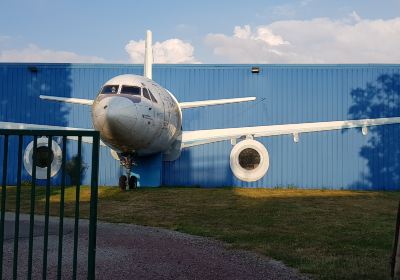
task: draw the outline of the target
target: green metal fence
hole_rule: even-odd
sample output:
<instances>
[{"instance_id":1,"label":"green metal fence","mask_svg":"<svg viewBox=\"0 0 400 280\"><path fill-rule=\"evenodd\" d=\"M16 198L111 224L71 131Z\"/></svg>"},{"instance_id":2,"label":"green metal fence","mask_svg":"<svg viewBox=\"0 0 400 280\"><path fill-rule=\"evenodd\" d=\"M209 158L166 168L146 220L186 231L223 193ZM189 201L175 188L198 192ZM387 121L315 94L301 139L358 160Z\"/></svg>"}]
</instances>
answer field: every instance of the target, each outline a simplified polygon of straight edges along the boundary
<instances>
[{"instance_id":1,"label":"green metal fence","mask_svg":"<svg viewBox=\"0 0 400 280\"><path fill-rule=\"evenodd\" d=\"M92 147L90 197L89 232L87 264L87 279L95 279L96 232L98 188L99 141L100 143L98 131L78 130L26 130L0 129L0 137L3 141L3 160L0 159L2 166L1 210L0 231L0 279L3 279L3 266L4 254L3 250L5 226L5 219L7 192L7 170L10 153L9 155L10 138L16 138L18 145L17 160L18 164L17 173L17 181L15 191L15 205L14 238L12 272L13 279L17 279L18 272L19 258L18 252L19 246L19 235L21 200L21 190L23 142L25 137L33 138L33 155L32 174L30 196L30 205L28 259L26 274L27 279L32 279L32 273L34 242L35 202L37 179L36 180L37 143L38 137L44 136L48 138L48 148L51 149L53 137L62 137L62 154L59 210L57 279L61 279L63 270L63 243L65 192L66 184L66 171L67 143L68 139L78 139L78 161L82 162L82 136L92 141ZM51 186L51 163L47 167L47 176L45 188L44 229L42 273L42 279L47 279L49 224L50 196ZM75 215L74 220L73 243L72 278L76 280L77 274L78 244L79 225L80 179L76 185ZM52 153L48 152L48 162L52 161L51 154Z\"/></svg>"}]
</instances>

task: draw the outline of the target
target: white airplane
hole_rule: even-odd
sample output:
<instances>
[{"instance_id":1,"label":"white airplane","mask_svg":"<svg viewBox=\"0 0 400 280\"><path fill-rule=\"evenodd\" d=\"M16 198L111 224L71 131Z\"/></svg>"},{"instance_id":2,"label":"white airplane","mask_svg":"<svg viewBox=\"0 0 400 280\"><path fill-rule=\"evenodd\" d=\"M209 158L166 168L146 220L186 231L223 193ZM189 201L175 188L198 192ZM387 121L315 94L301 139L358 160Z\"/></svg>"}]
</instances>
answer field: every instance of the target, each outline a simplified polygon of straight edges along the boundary
<instances>
[{"instance_id":1,"label":"white airplane","mask_svg":"<svg viewBox=\"0 0 400 280\"><path fill-rule=\"evenodd\" d=\"M354 128L362 128L362 134L367 135L369 126L373 126L400 123L400 117L338 121L277 125L190 131L182 131L182 111L193 108L242 102L254 101L256 97L249 97L189 102L179 102L172 93L152 80L152 32L147 30L145 53L144 76L126 74L114 77L105 83L94 100L48 96L41 95L40 99L84 105L92 107L92 119L93 127L100 132L101 144L110 147L113 155L128 171L128 178L136 157L163 153L163 159L168 161L175 160L180 156L181 150L195 146L230 140L233 146L230 156L230 165L234 175L240 180L249 181L256 181L260 179L267 173L269 166L269 157L268 152L264 145L254 139L260 137L264 137L284 135L292 135L295 143L299 141L300 134L313 132ZM0 128L47 129L51 128L62 129L75 129L71 128L20 123L0 122ZM128 183L135 184L136 177ZM90 139L83 139L83 142L90 142ZM42 146L47 144L43 141Z\"/></svg>"}]
</instances>

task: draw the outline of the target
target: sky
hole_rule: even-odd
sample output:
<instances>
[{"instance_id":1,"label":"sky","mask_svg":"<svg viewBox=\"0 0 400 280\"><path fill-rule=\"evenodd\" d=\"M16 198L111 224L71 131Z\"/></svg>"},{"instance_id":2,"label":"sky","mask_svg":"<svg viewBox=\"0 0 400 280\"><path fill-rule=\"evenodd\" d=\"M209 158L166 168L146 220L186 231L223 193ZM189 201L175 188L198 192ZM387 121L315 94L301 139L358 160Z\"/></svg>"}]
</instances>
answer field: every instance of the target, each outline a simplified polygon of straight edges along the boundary
<instances>
[{"instance_id":1,"label":"sky","mask_svg":"<svg viewBox=\"0 0 400 280\"><path fill-rule=\"evenodd\" d=\"M148 29L153 31L153 49L155 63L325 63L400 63L400 0L334 0L299 0L295 1L273 0L254 0L238 1L214 0L188 1L178 0L126 1L30 0L0 0L0 62L72 62L95 63L143 63L145 34Z\"/></svg>"}]
</instances>

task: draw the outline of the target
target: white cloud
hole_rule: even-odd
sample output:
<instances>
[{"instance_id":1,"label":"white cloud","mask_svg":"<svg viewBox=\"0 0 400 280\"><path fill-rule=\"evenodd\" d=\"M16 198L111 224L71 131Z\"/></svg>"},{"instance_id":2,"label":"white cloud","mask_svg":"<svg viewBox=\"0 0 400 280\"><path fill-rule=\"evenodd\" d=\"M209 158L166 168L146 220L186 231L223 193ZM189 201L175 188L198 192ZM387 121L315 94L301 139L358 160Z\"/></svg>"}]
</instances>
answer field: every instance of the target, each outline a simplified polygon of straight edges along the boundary
<instances>
[{"instance_id":1,"label":"white cloud","mask_svg":"<svg viewBox=\"0 0 400 280\"><path fill-rule=\"evenodd\" d=\"M245 25L243 28L237 25L234 29L234 34L233 36L240 39L246 39L263 41L265 43L272 46L276 46L284 44L288 44L288 42L284 41L281 36L278 36L272 33L270 29L263 27L258 28L254 34L251 31L251 29L249 25Z\"/></svg>"},{"instance_id":2,"label":"white cloud","mask_svg":"<svg viewBox=\"0 0 400 280\"><path fill-rule=\"evenodd\" d=\"M194 47L189 43L187 43L179 39L171 39L161 42L156 42L153 46L154 62L157 63L200 63L193 55L194 51ZM145 42L144 40L137 41L131 40L125 47L125 49L129 55L130 59L132 63L137 63L141 64L144 62Z\"/></svg>"},{"instance_id":3,"label":"white cloud","mask_svg":"<svg viewBox=\"0 0 400 280\"><path fill-rule=\"evenodd\" d=\"M77 54L73 52L65 51L59 51L48 49L42 49L37 46L33 44L29 44L27 47L20 49L14 49L0 50L0 62L48 62L71 63L101 63L105 62L105 59L99 57L93 56L84 56Z\"/></svg>"},{"instance_id":4,"label":"white cloud","mask_svg":"<svg viewBox=\"0 0 400 280\"><path fill-rule=\"evenodd\" d=\"M349 16L350 18L356 22L358 22L362 20L362 19L354 10Z\"/></svg>"},{"instance_id":5,"label":"white cloud","mask_svg":"<svg viewBox=\"0 0 400 280\"><path fill-rule=\"evenodd\" d=\"M223 62L242 63L375 63L400 63L400 54L398 50L400 45L400 17L386 20L371 20L363 19L354 11L347 19L335 20L327 18L317 18L309 20L289 20L277 21L270 24L253 28L249 26L236 26L232 35L218 34L208 34L205 41L207 45L211 47L216 56L222 58Z\"/></svg>"}]
</instances>

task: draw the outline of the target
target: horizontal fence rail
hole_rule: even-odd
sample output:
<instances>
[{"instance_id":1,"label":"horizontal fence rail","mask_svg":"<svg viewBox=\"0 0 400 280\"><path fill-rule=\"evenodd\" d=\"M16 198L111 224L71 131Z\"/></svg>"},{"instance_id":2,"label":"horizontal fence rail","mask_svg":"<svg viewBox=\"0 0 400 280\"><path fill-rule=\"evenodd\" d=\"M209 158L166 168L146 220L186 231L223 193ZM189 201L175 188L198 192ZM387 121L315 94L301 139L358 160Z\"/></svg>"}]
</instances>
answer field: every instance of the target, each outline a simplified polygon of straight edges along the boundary
<instances>
[{"instance_id":1,"label":"horizontal fence rail","mask_svg":"<svg viewBox=\"0 0 400 280\"><path fill-rule=\"evenodd\" d=\"M81 181L80 177L82 158L82 136L91 138L92 151L91 164L90 201L87 259L87 279L95 279L96 234L98 187L99 151L100 140L99 132L86 130L42 130L10 129L0 129L0 144L2 141L2 156L0 160L2 167L1 185L0 228L0 279L4 279L4 274L11 275L13 279L17 279L21 273L19 265L21 261L21 254L19 254L21 202L22 178L23 152L24 140L28 139L33 142L32 155L32 164L29 199L30 203L29 212L29 227L27 256L26 274L27 279L33 279L33 265L37 270L37 263L34 263L35 250L38 250L34 243L38 239L34 239L35 227L35 218L37 191L37 172L39 160L43 161L38 154L38 137L47 137L46 170L45 198L44 207L43 249L41 266L42 274L42 279L47 279L48 269L49 231L52 180L52 163L54 156L52 150L53 140L57 138L61 144L61 179L59 185L59 201L57 263L56 271L57 279L62 279L64 270L69 269L72 273L72 280L77 278L79 223L80 217L79 210ZM63 248L66 177L66 170L68 153L66 144L73 141L77 143L77 161L78 167L77 180L74 184L75 188L75 203L73 241L72 267L68 268L63 265ZM4 248L7 202L7 171L10 166L10 144L17 140L17 168L15 192L15 202L12 267L8 267L4 262L5 258Z\"/></svg>"}]
</instances>

